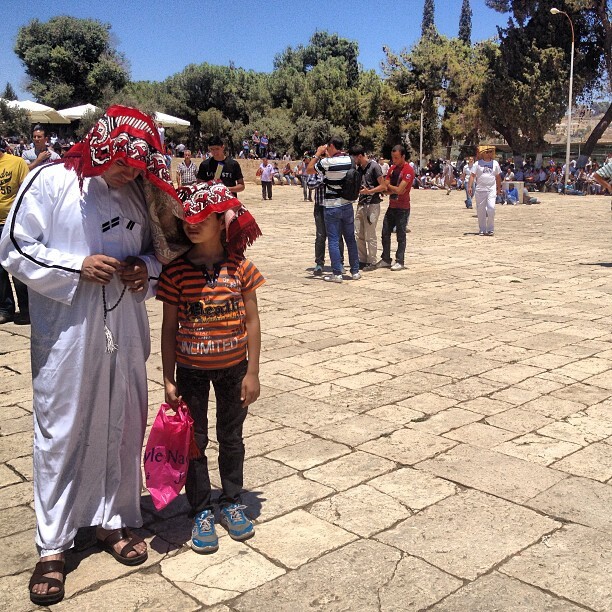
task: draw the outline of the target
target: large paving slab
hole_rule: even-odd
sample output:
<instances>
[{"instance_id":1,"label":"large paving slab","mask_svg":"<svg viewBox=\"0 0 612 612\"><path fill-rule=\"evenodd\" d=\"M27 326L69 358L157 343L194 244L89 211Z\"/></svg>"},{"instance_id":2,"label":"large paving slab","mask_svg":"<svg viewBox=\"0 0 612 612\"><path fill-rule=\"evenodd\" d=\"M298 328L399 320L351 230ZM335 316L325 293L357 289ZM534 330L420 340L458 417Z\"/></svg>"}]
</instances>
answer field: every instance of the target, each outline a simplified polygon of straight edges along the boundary
<instances>
[{"instance_id":1,"label":"large paving slab","mask_svg":"<svg viewBox=\"0 0 612 612\"><path fill-rule=\"evenodd\" d=\"M610 578L612 571L612 536L607 536L599 531L578 525L571 525L559 531L546 540L531 547L501 566L500 571L528 583L596 610L612 610L612 582Z\"/></svg>"},{"instance_id":2,"label":"large paving slab","mask_svg":"<svg viewBox=\"0 0 612 612\"><path fill-rule=\"evenodd\" d=\"M510 612L532 611L545 612L578 612L585 609L560 598L554 597L520 581L498 573L494 572L480 578L457 591L438 604L432 607L431 611L440 612L479 611L492 610Z\"/></svg>"},{"instance_id":3,"label":"large paving slab","mask_svg":"<svg viewBox=\"0 0 612 612\"><path fill-rule=\"evenodd\" d=\"M415 558L402 555L398 550L370 540L361 540L329 554L239 598L233 603L233 607L243 612L259 609L263 602L269 602L270 608L282 612L295 612L297 602L301 602L302 609L341 612L352 610L371 612L398 610L421 610L461 586L461 581Z\"/></svg>"},{"instance_id":4,"label":"large paving slab","mask_svg":"<svg viewBox=\"0 0 612 612\"><path fill-rule=\"evenodd\" d=\"M457 577L472 580L511 555L516 553L543 536L561 526L561 524L527 509L476 491L469 491L446 499L405 520L393 528L377 535L376 539L423 559Z\"/></svg>"},{"instance_id":5,"label":"large paving slab","mask_svg":"<svg viewBox=\"0 0 612 612\"><path fill-rule=\"evenodd\" d=\"M57 610L209 610L219 612L262 610L365 611L397 612L406 610L531 611L611 610L610 574L612 482L612 374L611 235L609 198L568 198L542 193L540 206L497 207L495 238L477 237L475 213L465 209L461 192L413 191L406 271L366 273L361 281L329 284L312 276L314 229L311 205L302 202L300 188L278 187L272 202L262 203L258 187L249 184L241 198L256 216L264 235L248 252L268 281L257 293L262 325L261 398L250 407L244 430L246 451L244 500L257 532L249 542L235 543L219 525L220 550L206 557L189 550L191 523L184 493L164 510L156 511L143 491L144 535L152 551L143 567L124 567L83 540L69 558L65 600ZM26 592L29 574L36 560L32 483L32 392L30 383L29 328L6 324L0 330L0 539L4 552L0 568L0 597L8 610L33 610ZM148 365L150 425L163 397L160 350L161 304L149 301L153 353ZM216 496L219 482L215 420L211 413L209 463Z\"/></svg>"}]
</instances>

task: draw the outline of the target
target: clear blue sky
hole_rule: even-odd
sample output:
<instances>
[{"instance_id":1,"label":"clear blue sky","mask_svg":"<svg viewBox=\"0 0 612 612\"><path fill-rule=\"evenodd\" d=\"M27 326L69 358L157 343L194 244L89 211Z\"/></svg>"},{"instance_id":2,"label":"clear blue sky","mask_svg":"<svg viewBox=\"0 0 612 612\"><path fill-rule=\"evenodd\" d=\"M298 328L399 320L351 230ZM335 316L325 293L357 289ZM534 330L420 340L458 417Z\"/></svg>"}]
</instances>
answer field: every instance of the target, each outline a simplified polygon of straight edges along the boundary
<instances>
[{"instance_id":1,"label":"clear blue sky","mask_svg":"<svg viewBox=\"0 0 612 612\"><path fill-rule=\"evenodd\" d=\"M111 24L116 46L129 60L132 80L161 80L180 71L188 64L205 62L226 65L232 60L236 66L259 71L271 71L275 54L290 46L305 44L316 30L326 30L358 42L360 51L359 61L367 69L378 69L384 57L381 46L386 45L395 51L411 46L420 36L423 0L342 0L333 0L304 2L287 0L216 0L148 0L17 0L0 0L2 4L2 35L0 39L0 88L8 81L13 85L20 99L33 97L25 91L26 75L13 49L18 28L35 18L44 21L56 15L68 15L83 18L93 18ZM471 0L473 15L472 41L482 40L496 35L496 26L507 23L507 17L486 7L484 0ZM441 34L456 37L462 0L436 0L436 25Z\"/></svg>"}]
</instances>

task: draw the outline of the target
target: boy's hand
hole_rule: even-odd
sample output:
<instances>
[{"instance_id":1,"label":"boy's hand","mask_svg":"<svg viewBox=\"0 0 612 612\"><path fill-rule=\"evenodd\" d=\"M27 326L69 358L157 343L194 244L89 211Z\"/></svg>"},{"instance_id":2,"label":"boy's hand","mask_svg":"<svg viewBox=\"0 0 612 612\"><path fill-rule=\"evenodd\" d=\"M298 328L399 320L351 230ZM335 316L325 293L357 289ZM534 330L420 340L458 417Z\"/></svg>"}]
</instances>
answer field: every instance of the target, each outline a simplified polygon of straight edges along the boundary
<instances>
[{"instance_id":1,"label":"boy's hand","mask_svg":"<svg viewBox=\"0 0 612 612\"><path fill-rule=\"evenodd\" d=\"M242 407L245 408L257 400L260 394L260 386L259 379L257 374L251 374L247 373L243 379L241 389L241 395Z\"/></svg>"},{"instance_id":2,"label":"boy's hand","mask_svg":"<svg viewBox=\"0 0 612 612\"><path fill-rule=\"evenodd\" d=\"M172 408L176 411L178 407L179 403L183 397L178 395L177 390L175 383L166 382L165 385L165 402Z\"/></svg>"}]
</instances>

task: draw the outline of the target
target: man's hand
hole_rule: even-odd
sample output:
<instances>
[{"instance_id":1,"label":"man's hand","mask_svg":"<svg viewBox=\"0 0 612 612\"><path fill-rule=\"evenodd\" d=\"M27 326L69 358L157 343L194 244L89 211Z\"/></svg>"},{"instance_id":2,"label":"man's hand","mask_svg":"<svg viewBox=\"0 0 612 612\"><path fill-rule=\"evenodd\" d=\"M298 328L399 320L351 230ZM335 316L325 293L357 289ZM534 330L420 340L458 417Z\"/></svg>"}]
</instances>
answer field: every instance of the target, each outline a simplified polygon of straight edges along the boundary
<instances>
[{"instance_id":1,"label":"man's hand","mask_svg":"<svg viewBox=\"0 0 612 612\"><path fill-rule=\"evenodd\" d=\"M111 280L114 274L122 265L117 259L103 254L98 254L86 257L83 262L81 270L81 278L88 282L91 282L103 285L107 285Z\"/></svg>"},{"instance_id":2,"label":"man's hand","mask_svg":"<svg viewBox=\"0 0 612 612\"><path fill-rule=\"evenodd\" d=\"M51 152L47 149L45 149L45 150L38 154L36 161L37 163L41 163L47 161L51 156Z\"/></svg>"},{"instance_id":3,"label":"man's hand","mask_svg":"<svg viewBox=\"0 0 612 612\"><path fill-rule=\"evenodd\" d=\"M139 258L131 256L121 263L118 272L120 279L124 285L128 288L130 292L136 293L144 290L148 281L148 271L145 263Z\"/></svg>"},{"instance_id":4,"label":"man's hand","mask_svg":"<svg viewBox=\"0 0 612 612\"><path fill-rule=\"evenodd\" d=\"M259 379L257 374L250 374L247 372L243 379L241 389L241 395L242 407L245 408L257 400L260 394L260 386Z\"/></svg>"},{"instance_id":5,"label":"man's hand","mask_svg":"<svg viewBox=\"0 0 612 612\"><path fill-rule=\"evenodd\" d=\"M327 157L327 146L326 144L318 147L317 152L316 150L315 156L321 158Z\"/></svg>"}]
</instances>

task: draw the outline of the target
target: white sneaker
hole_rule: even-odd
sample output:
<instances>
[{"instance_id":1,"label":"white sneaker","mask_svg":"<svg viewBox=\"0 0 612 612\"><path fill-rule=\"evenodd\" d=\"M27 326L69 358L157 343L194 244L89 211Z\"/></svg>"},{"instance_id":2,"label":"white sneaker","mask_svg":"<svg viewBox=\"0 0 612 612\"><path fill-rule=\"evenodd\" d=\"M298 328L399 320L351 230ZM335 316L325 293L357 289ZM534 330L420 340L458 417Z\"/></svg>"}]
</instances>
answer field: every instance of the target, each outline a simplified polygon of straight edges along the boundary
<instances>
[{"instance_id":1,"label":"white sneaker","mask_svg":"<svg viewBox=\"0 0 612 612\"><path fill-rule=\"evenodd\" d=\"M352 274L352 280L358 280L362 278L362 275L360 271L356 272L358 273Z\"/></svg>"},{"instance_id":2,"label":"white sneaker","mask_svg":"<svg viewBox=\"0 0 612 612\"><path fill-rule=\"evenodd\" d=\"M343 279L342 274L338 275L332 274L333 275L324 276L323 279L327 282L342 283Z\"/></svg>"},{"instance_id":3,"label":"white sneaker","mask_svg":"<svg viewBox=\"0 0 612 612\"><path fill-rule=\"evenodd\" d=\"M404 269L404 265L397 262L396 262L390 267L391 271L397 271L402 270Z\"/></svg>"}]
</instances>

